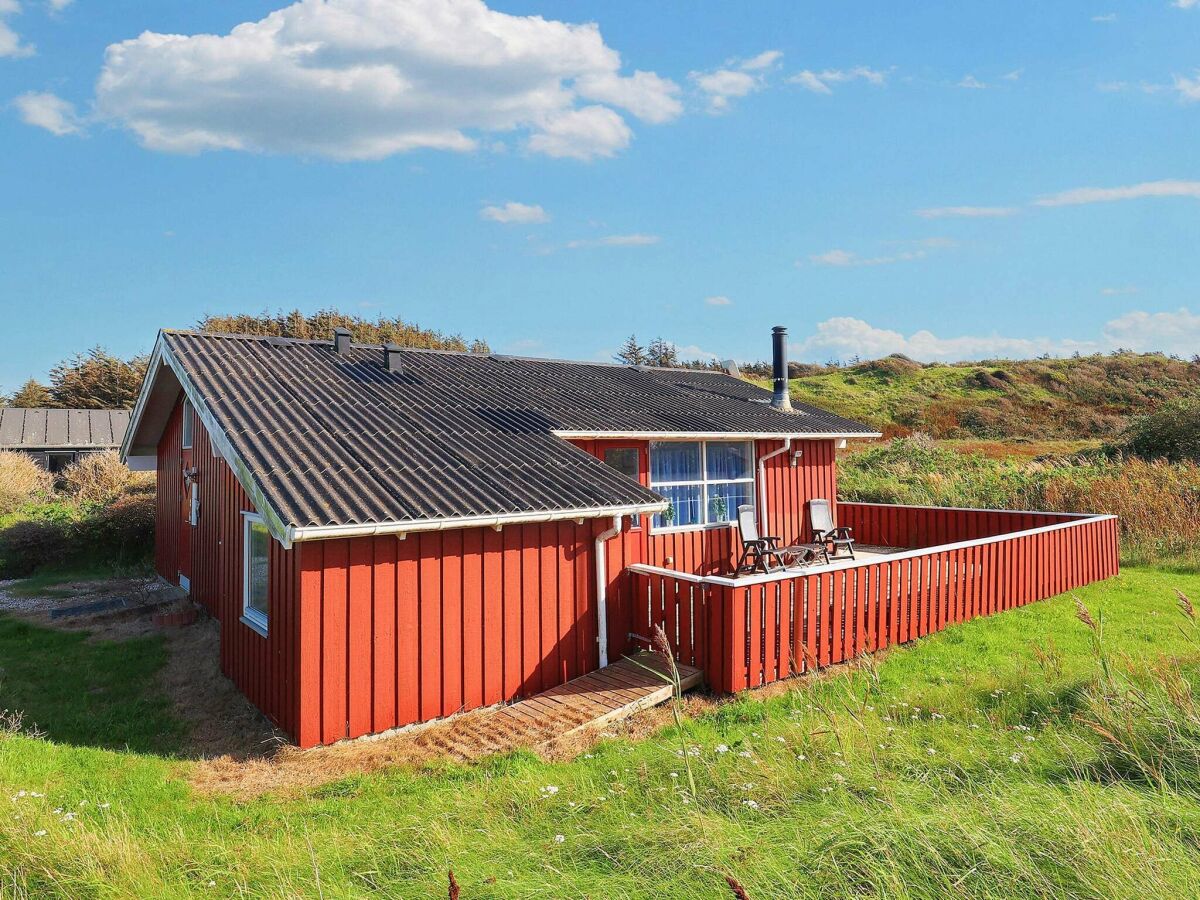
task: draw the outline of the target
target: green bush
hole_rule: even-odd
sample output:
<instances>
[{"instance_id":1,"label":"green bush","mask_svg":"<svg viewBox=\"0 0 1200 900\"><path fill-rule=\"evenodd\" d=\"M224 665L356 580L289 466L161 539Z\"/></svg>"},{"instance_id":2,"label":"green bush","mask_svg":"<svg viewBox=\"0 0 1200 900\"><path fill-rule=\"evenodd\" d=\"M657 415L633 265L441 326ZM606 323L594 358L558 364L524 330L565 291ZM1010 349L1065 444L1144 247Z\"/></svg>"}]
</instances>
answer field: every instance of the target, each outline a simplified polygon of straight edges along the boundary
<instances>
[{"instance_id":1,"label":"green bush","mask_svg":"<svg viewBox=\"0 0 1200 900\"><path fill-rule=\"evenodd\" d=\"M1185 399L1164 405L1150 414L1133 419L1125 433L1122 448L1126 453L1148 460L1163 459L1172 462L1190 461L1200 463L1200 399Z\"/></svg>"},{"instance_id":2,"label":"green bush","mask_svg":"<svg viewBox=\"0 0 1200 900\"><path fill-rule=\"evenodd\" d=\"M111 502L85 504L53 503L30 509L27 516L0 530L0 577L10 578L26 577L42 567L95 563L115 567L137 565L147 560L153 552L155 519L155 496L142 493L124 495Z\"/></svg>"},{"instance_id":3,"label":"green bush","mask_svg":"<svg viewBox=\"0 0 1200 900\"><path fill-rule=\"evenodd\" d=\"M34 518L20 520L0 531L0 575L6 578L26 577L45 564L60 560L69 549L69 529L63 522L50 519Z\"/></svg>"}]
</instances>

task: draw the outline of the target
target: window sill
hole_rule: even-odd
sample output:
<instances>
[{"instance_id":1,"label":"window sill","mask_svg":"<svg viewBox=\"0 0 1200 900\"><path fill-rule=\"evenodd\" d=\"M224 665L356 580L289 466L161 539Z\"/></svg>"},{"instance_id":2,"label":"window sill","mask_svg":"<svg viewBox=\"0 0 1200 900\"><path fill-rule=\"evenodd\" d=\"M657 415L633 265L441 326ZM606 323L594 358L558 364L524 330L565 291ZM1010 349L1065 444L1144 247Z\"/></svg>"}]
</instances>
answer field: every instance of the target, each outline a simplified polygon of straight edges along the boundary
<instances>
[{"instance_id":1,"label":"window sill","mask_svg":"<svg viewBox=\"0 0 1200 900\"><path fill-rule=\"evenodd\" d=\"M717 530L737 527L735 522L722 522L720 523L712 523L700 525L694 525L667 527L653 527L649 533L653 535Z\"/></svg>"},{"instance_id":2,"label":"window sill","mask_svg":"<svg viewBox=\"0 0 1200 900\"><path fill-rule=\"evenodd\" d=\"M247 612L240 617L240 622L264 638L268 637L268 630L266 618Z\"/></svg>"}]
</instances>

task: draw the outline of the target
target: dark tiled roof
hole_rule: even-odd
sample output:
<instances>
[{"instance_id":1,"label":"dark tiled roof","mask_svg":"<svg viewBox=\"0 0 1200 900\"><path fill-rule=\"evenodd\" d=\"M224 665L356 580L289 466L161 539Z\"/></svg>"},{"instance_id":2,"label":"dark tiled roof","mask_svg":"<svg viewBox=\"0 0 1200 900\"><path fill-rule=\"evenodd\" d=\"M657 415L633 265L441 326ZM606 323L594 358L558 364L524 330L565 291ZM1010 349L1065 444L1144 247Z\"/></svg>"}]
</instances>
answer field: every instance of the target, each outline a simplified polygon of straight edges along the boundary
<instances>
[{"instance_id":1,"label":"dark tiled roof","mask_svg":"<svg viewBox=\"0 0 1200 900\"><path fill-rule=\"evenodd\" d=\"M0 449L38 449L51 448L74 449L116 449L120 444L128 425L131 413L127 410L86 409L0 408Z\"/></svg>"},{"instance_id":2,"label":"dark tiled roof","mask_svg":"<svg viewBox=\"0 0 1200 900\"><path fill-rule=\"evenodd\" d=\"M213 417L285 523L301 527L518 514L656 504L662 499L551 432L870 433L867 427L809 407L789 416L768 407L769 393L724 374L416 350L401 350L402 372L386 371L381 348L355 345L347 356L336 355L330 342L166 332L163 339Z\"/></svg>"}]
</instances>

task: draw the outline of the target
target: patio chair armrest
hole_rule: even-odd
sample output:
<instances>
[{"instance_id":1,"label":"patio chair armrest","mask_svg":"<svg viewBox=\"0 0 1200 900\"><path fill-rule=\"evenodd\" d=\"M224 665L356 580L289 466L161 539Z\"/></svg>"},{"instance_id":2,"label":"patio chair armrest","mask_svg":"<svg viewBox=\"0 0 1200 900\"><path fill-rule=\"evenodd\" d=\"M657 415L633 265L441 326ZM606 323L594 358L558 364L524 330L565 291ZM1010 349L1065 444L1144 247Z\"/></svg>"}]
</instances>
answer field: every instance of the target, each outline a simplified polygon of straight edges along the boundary
<instances>
[{"instance_id":1,"label":"patio chair armrest","mask_svg":"<svg viewBox=\"0 0 1200 900\"><path fill-rule=\"evenodd\" d=\"M848 526L840 526L833 529L830 534L839 540L853 540L852 527Z\"/></svg>"},{"instance_id":2,"label":"patio chair armrest","mask_svg":"<svg viewBox=\"0 0 1200 900\"><path fill-rule=\"evenodd\" d=\"M769 546L774 547L778 547L782 542L782 538L775 536L763 536L761 539Z\"/></svg>"}]
</instances>

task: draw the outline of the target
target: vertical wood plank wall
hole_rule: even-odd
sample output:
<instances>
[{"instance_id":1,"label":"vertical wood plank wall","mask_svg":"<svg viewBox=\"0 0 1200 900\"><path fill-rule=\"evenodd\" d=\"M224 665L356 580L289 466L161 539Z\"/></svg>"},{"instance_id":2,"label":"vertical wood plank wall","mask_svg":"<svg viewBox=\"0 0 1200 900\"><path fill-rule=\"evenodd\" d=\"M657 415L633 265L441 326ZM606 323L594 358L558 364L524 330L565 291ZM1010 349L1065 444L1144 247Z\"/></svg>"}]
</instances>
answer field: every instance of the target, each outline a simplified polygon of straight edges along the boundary
<instances>
[{"instance_id":1,"label":"vertical wood plank wall","mask_svg":"<svg viewBox=\"0 0 1200 900\"><path fill-rule=\"evenodd\" d=\"M594 537L605 524L565 522L506 526L501 532L482 528L412 534L403 540L387 536L301 543L298 620L299 702L297 742L304 746L355 737L538 693L598 667L594 599Z\"/></svg>"},{"instance_id":2,"label":"vertical wood plank wall","mask_svg":"<svg viewBox=\"0 0 1200 900\"><path fill-rule=\"evenodd\" d=\"M243 512L255 509L226 462L213 454L209 436L197 416L193 421L193 461L199 493L198 525L191 529L191 594L220 624L220 669L278 726L290 734L296 733L298 703L296 671L296 619L299 553L286 550L273 539L269 543L268 637L264 637L240 621L242 605ZM178 546L181 528L183 482L180 453L182 404L174 410L159 445L156 538L156 569L169 581L178 585Z\"/></svg>"},{"instance_id":3,"label":"vertical wood plank wall","mask_svg":"<svg viewBox=\"0 0 1200 900\"><path fill-rule=\"evenodd\" d=\"M627 530L606 544L606 569L609 581L607 593L609 656L612 660L641 646L629 638L632 609L628 580L622 574L628 565L641 563L699 575L730 573L741 546L736 527L651 534L645 518L641 529ZM800 451L792 466L792 453L779 455L765 465L769 533L782 537L786 541L807 540L807 500L824 497L834 502L837 495L835 449L833 440L793 441L792 451ZM642 483L650 484L646 455L647 441L599 441L574 441L584 450L602 459L606 449L617 447L638 447L642 452ZM755 476L757 480L757 461L783 446L783 441L757 441ZM759 502L756 484L755 505Z\"/></svg>"},{"instance_id":4,"label":"vertical wood plank wall","mask_svg":"<svg viewBox=\"0 0 1200 900\"><path fill-rule=\"evenodd\" d=\"M1038 601L1118 574L1118 520L1109 516L1063 518L1056 514L1022 513L1006 519L1020 530L1007 537L994 535L811 574L744 584L698 583L663 573L634 571L627 574L635 601L635 628L664 627L680 661L704 667L709 687L724 693L754 687L917 638L967 620ZM948 511L969 521L978 511Z\"/></svg>"}]
</instances>

